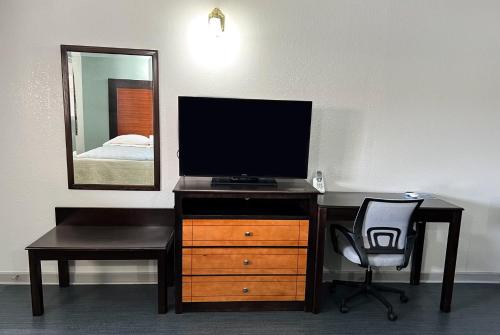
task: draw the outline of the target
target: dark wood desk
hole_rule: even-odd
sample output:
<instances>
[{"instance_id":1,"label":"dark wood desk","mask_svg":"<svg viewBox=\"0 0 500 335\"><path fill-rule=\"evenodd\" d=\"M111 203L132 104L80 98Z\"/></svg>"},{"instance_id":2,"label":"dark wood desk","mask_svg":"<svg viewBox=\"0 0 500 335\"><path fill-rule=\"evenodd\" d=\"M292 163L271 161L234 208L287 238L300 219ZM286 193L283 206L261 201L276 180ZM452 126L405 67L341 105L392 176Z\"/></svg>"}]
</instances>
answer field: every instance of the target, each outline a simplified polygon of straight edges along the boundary
<instances>
[{"instance_id":1,"label":"dark wood desk","mask_svg":"<svg viewBox=\"0 0 500 335\"><path fill-rule=\"evenodd\" d=\"M425 231L427 222L440 222L449 223L447 244L441 295L440 309L444 312L450 312L453 289L458 246L461 223L462 208L437 198L425 199L416 215L416 224L417 236L412 257L410 283L417 286L420 282L420 278ZM404 199L404 195L399 193L374 193L352 192L327 192L318 198L318 233L315 263L315 287L313 312L318 313L320 309L320 295L322 282L324 251L325 231L328 221L334 221L345 220L354 221L360 206L366 197L398 199Z\"/></svg>"},{"instance_id":2,"label":"dark wood desk","mask_svg":"<svg viewBox=\"0 0 500 335\"><path fill-rule=\"evenodd\" d=\"M168 252L172 245L174 232L173 221L173 211L168 209L98 208L56 208L56 227L28 246L30 276L31 286L32 308L33 316L42 315L44 311L42 285L41 260L58 260L59 283L60 287L69 287L69 260L120 260L147 259L157 260L158 268L158 313L167 313L167 290L168 282L174 280L170 269L173 263L173 252Z\"/></svg>"}]
</instances>

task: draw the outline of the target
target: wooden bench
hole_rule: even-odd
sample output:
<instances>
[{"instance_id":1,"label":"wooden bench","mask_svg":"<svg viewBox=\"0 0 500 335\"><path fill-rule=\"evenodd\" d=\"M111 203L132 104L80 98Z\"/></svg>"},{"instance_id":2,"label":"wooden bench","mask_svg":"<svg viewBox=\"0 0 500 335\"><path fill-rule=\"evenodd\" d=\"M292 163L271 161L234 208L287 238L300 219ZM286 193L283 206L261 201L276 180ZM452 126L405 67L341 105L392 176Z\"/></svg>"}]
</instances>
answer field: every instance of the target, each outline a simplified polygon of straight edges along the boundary
<instances>
[{"instance_id":1,"label":"wooden bench","mask_svg":"<svg viewBox=\"0 0 500 335\"><path fill-rule=\"evenodd\" d=\"M33 316L42 315L44 311L43 300L41 265L41 260L58 260L59 287L68 287L70 282L69 260L157 260L158 274L158 313L167 313L167 286L173 282L173 250L174 214L172 209L118 208L56 208L56 227L28 246L30 276L32 305Z\"/></svg>"}]
</instances>

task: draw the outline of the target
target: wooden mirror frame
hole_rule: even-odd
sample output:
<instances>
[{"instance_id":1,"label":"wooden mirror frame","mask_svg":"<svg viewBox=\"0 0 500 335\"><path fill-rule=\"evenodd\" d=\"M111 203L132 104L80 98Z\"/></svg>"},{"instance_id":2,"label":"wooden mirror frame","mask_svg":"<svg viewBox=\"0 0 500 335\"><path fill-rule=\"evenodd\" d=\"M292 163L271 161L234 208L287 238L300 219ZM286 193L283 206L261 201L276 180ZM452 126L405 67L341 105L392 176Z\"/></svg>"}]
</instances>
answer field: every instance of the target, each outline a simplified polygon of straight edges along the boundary
<instances>
[{"instance_id":1,"label":"wooden mirror frame","mask_svg":"<svg viewBox=\"0 0 500 335\"><path fill-rule=\"evenodd\" d=\"M63 96L66 146L68 185L68 189L105 190L131 190L154 191L160 191L160 138L159 115L158 62L158 51L156 50L117 48L86 46L68 45L61 45L61 56L62 76ZM68 67L68 52L103 53L148 56L152 56L153 107L154 157L154 184L150 186L148 185L122 185L100 184L75 184L74 179L73 147L72 138L70 100Z\"/></svg>"}]
</instances>

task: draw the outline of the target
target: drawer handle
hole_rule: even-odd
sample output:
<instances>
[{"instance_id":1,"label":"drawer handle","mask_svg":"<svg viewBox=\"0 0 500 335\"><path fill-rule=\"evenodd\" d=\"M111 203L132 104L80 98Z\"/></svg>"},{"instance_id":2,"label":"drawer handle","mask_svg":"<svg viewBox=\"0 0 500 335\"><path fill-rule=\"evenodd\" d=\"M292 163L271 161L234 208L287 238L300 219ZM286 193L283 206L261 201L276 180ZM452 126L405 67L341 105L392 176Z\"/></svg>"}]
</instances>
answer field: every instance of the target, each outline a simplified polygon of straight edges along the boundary
<instances>
[{"instance_id":1,"label":"drawer handle","mask_svg":"<svg viewBox=\"0 0 500 335\"><path fill-rule=\"evenodd\" d=\"M249 237L253 236L253 233L249 231L248 231L244 233L245 237Z\"/></svg>"},{"instance_id":2,"label":"drawer handle","mask_svg":"<svg viewBox=\"0 0 500 335\"><path fill-rule=\"evenodd\" d=\"M248 266L246 265L250 265L250 261L248 259L244 259L246 260L243 260L243 265Z\"/></svg>"},{"instance_id":3,"label":"drawer handle","mask_svg":"<svg viewBox=\"0 0 500 335\"><path fill-rule=\"evenodd\" d=\"M244 288L243 287L242 292L246 294L247 292L248 294L249 290L248 288Z\"/></svg>"}]
</instances>

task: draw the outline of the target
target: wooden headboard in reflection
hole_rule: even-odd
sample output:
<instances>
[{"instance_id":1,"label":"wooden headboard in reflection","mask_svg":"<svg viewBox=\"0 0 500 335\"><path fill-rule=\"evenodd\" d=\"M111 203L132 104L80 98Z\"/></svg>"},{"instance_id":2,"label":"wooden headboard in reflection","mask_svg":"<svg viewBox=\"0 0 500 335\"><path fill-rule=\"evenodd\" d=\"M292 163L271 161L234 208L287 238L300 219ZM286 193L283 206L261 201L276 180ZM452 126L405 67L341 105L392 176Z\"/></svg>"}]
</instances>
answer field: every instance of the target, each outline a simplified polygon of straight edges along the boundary
<instances>
[{"instance_id":1,"label":"wooden headboard in reflection","mask_svg":"<svg viewBox=\"0 0 500 335\"><path fill-rule=\"evenodd\" d=\"M109 101L109 125L110 139L120 135L131 134L138 134L148 137L153 134L153 81L117 79L108 79Z\"/></svg>"}]
</instances>

